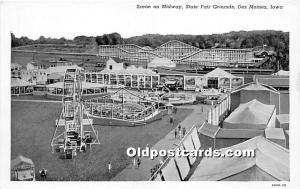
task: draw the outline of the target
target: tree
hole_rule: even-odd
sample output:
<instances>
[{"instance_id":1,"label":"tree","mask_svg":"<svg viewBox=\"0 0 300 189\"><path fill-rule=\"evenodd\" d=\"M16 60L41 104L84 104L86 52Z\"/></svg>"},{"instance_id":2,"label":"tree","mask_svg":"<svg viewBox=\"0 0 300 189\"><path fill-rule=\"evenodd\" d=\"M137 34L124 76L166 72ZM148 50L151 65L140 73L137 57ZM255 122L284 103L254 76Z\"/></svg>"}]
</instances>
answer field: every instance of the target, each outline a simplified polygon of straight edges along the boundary
<instances>
[{"instance_id":1,"label":"tree","mask_svg":"<svg viewBox=\"0 0 300 189\"><path fill-rule=\"evenodd\" d=\"M47 43L47 39L43 36L40 36L37 41L38 41L39 44L46 44Z\"/></svg>"}]
</instances>

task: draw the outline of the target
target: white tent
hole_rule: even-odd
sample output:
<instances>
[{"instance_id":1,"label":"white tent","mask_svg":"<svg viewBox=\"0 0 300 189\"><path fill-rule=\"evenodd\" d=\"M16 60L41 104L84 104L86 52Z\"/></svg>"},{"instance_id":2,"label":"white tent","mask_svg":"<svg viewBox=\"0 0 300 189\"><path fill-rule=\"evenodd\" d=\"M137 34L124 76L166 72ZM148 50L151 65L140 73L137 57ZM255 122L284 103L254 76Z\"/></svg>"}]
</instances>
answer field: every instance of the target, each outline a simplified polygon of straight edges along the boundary
<instances>
[{"instance_id":1,"label":"white tent","mask_svg":"<svg viewBox=\"0 0 300 189\"><path fill-rule=\"evenodd\" d=\"M255 82L251 82L253 83L248 83L238 88L231 92L230 97L231 95L231 110L233 110L239 106L240 104L248 102L254 99L255 99L265 104L274 105L276 106L276 110L278 114L279 113L280 107L280 93L274 88L270 86L261 83Z\"/></svg>"},{"instance_id":2,"label":"white tent","mask_svg":"<svg viewBox=\"0 0 300 189\"><path fill-rule=\"evenodd\" d=\"M198 150L199 150L201 146L201 145L198 134L196 127L194 127L192 132L191 133L192 138L194 145L197 151Z\"/></svg>"},{"instance_id":3,"label":"white tent","mask_svg":"<svg viewBox=\"0 0 300 189\"><path fill-rule=\"evenodd\" d=\"M275 116L276 112L275 105L267 105L260 102L255 99L251 101L243 104L242 104L237 108L225 119L223 124L223 128L232 129L264 129L267 127L275 127ZM273 124L274 121L274 126Z\"/></svg>"},{"instance_id":4,"label":"white tent","mask_svg":"<svg viewBox=\"0 0 300 189\"><path fill-rule=\"evenodd\" d=\"M184 180L188 174L190 169L190 167L187 157L175 156L174 159L175 157L175 161L178 167L182 180ZM183 150L183 148L181 144L180 150ZM176 171L175 169L174 171Z\"/></svg>"},{"instance_id":5,"label":"white tent","mask_svg":"<svg viewBox=\"0 0 300 189\"><path fill-rule=\"evenodd\" d=\"M220 68L217 68L213 70L205 75L207 77L218 77L233 78L237 78L237 77L225 71Z\"/></svg>"},{"instance_id":6,"label":"white tent","mask_svg":"<svg viewBox=\"0 0 300 189\"><path fill-rule=\"evenodd\" d=\"M201 145L203 149L207 149L207 148L211 147L215 149L218 149L231 146L245 141L251 138L258 136L264 136L264 130L244 129L232 129L220 128L220 127L208 124L204 124L199 130L200 136Z\"/></svg>"},{"instance_id":7,"label":"white tent","mask_svg":"<svg viewBox=\"0 0 300 189\"><path fill-rule=\"evenodd\" d=\"M186 150L191 151L195 150L192 139L190 135L189 135L186 137L185 138L183 142L183 145ZM196 160L196 157L192 155L189 155L188 158L190 162L191 166Z\"/></svg>"},{"instance_id":8,"label":"white tent","mask_svg":"<svg viewBox=\"0 0 300 189\"><path fill-rule=\"evenodd\" d=\"M170 160L165 167L161 170L162 172L163 178L164 176L165 181L181 181L179 174L179 172L177 170L176 165L174 159L175 158L171 158Z\"/></svg>"},{"instance_id":9,"label":"white tent","mask_svg":"<svg viewBox=\"0 0 300 189\"><path fill-rule=\"evenodd\" d=\"M224 153L227 149L236 150L247 150L251 149L255 150L255 155L251 157L226 157L222 158L216 157L204 157L189 180L194 181L218 181L222 180L243 181L290 181L289 166L289 151L286 149L268 140L261 136L258 136L239 144L226 148L221 149L221 153Z\"/></svg>"},{"instance_id":10,"label":"white tent","mask_svg":"<svg viewBox=\"0 0 300 189\"><path fill-rule=\"evenodd\" d=\"M35 166L32 160L21 155L20 155L11 161L11 168L12 180L25 181L31 181L35 180Z\"/></svg>"}]
</instances>

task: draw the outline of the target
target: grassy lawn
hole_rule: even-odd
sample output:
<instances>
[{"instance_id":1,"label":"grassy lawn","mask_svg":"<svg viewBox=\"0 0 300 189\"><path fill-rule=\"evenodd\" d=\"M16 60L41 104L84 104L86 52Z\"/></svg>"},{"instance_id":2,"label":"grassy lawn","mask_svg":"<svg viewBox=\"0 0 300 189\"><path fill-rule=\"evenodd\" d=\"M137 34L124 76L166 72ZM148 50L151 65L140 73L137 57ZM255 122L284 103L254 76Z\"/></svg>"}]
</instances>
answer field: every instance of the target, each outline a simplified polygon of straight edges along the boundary
<instances>
[{"instance_id":1,"label":"grassy lawn","mask_svg":"<svg viewBox=\"0 0 300 189\"><path fill-rule=\"evenodd\" d=\"M37 53L27 52L18 52L12 51L11 54L11 62L15 62L21 65L21 66L26 67L27 63L31 62L32 61L38 62L44 64L49 64L49 59L54 58L52 59L57 59L61 58L61 57L78 65L79 64L86 64L84 63L91 64L96 64L96 66L98 62L102 62L105 60L96 56L96 52L90 55L84 55L80 54L76 55L72 54L65 54L64 52L60 52L49 54L41 52Z\"/></svg>"},{"instance_id":2,"label":"grassy lawn","mask_svg":"<svg viewBox=\"0 0 300 189\"><path fill-rule=\"evenodd\" d=\"M122 127L94 126L99 132L99 137L101 144L93 147L93 152L79 153L73 160L63 160L58 157L62 154L56 153L52 153L50 144L55 127L55 119L58 119L61 111L61 104L57 103L25 102L18 102L14 101L12 105L11 134L11 153L12 159L20 154L32 159L35 164L37 173L39 169L44 168L48 170L47 180L109 180L126 167L131 161L126 154L127 147L145 147L148 143L151 147L153 145L171 131L173 126L169 124L169 117L165 116L163 119L141 127ZM186 116L193 111L190 109L178 109L178 113L174 117L175 125L184 120ZM112 163L112 172L109 176L107 172L107 165L110 160ZM41 179L37 176L37 180Z\"/></svg>"},{"instance_id":3,"label":"grassy lawn","mask_svg":"<svg viewBox=\"0 0 300 189\"><path fill-rule=\"evenodd\" d=\"M22 95L18 96L14 96L10 97L13 99L17 99L32 100L52 100L50 99L49 99L45 96L40 96L34 95L36 96L30 95Z\"/></svg>"}]
</instances>

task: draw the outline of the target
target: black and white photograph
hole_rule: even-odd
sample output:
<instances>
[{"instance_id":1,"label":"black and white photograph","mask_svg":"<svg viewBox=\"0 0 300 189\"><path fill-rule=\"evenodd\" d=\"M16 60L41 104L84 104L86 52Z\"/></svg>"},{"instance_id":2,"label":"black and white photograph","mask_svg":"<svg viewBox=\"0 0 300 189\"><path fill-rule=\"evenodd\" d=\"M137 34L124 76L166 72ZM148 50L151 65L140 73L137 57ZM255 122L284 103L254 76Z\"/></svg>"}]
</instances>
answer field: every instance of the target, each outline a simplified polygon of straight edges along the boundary
<instances>
[{"instance_id":1,"label":"black and white photograph","mask_svg":"<svg viewBox=\"0 0 300 189\"><path fill-rule=\"evenodd\" d=\"M299 188L300 161L299 136L299 117L300 75L299 71L300 5L298 1L206 1L176 0L172 1L138 0L90 1L61 1L6 1L0 2L1 46L1 121L1 161L3 165L0 188L59 186L78 188L88 186L112 188L170 187L174 188L191 187L202 187L236 188L247 183L247 187L274 188Z\"/></svg>"}]
</instances>

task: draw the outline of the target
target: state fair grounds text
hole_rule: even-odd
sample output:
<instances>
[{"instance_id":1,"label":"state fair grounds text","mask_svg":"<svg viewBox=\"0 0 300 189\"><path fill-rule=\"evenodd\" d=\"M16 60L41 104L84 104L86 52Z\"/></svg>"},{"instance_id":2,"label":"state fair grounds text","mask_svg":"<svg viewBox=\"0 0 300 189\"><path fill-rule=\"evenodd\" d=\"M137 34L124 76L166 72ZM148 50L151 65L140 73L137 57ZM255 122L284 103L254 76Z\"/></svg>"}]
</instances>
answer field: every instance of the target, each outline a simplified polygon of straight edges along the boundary
<instances>
[{"instance_id":1,"label":"state fair grounds text","mask_svg":"<svg viewBox=\"0 0 300 189\"><path fill-rule=\"evenodd\" d=\"M284 9L284 6L275 4L267 4L269 5L263 4L238 4L234 5L230 4L219 5L215 4L159 4L161 5L155 4L137 4L135 9L141 9L139 10L148 9L157 9L162 10L160 9L168 10L172 9L177 10L216 10L220 9L225 10L223 9L234 10L279 10Z\"/></svg>"}]
</instances>

